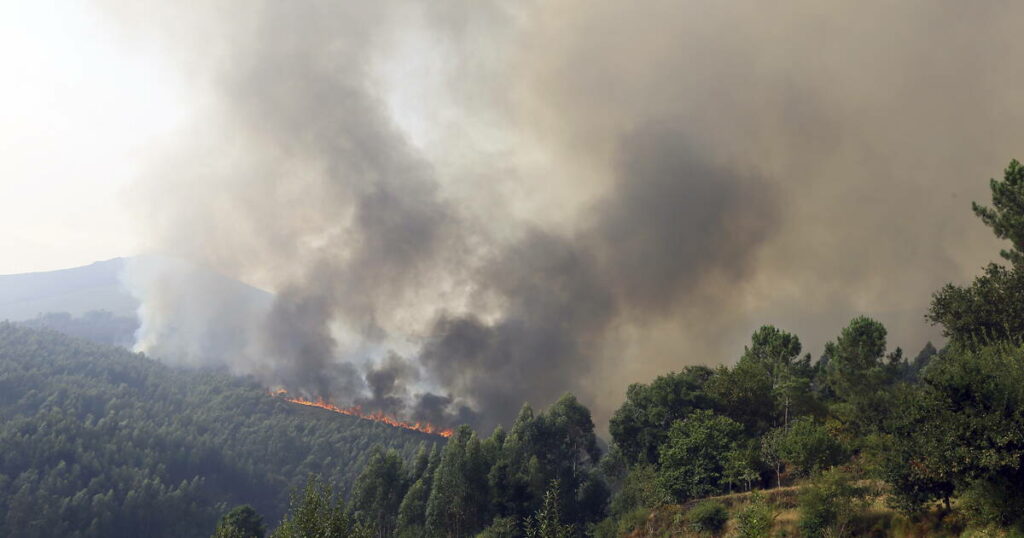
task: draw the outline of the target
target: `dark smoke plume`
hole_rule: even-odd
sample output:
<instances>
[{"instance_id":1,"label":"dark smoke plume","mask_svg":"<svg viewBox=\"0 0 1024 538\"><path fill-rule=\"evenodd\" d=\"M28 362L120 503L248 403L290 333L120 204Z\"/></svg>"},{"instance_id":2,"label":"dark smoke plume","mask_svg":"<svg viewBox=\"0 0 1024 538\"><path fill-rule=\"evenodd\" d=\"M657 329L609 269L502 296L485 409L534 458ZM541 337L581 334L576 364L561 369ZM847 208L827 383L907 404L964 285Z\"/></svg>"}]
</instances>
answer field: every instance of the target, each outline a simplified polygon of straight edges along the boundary
<instances>
[{"instance_id":1,"label":"dark smoke plume","mask_svg":"<svg viewBox=\"0 0 1024 538\"><path fill-rule=\"evenodd\" d=\"M103 2L128 41L157 47L194 83L195 122L138 187L140 222L152 233L152 248L273 291L273 305L236 306L214 285L183 295L189 284L166 275L132 279L143 303L140 347L185 363L217 361L295 392L447 425L465 420L483 428L507 421L525 400L541 406L572 390L602 419L620 402L626 385L686 364L732 362L755 327L770 322L797 333L812 352L856 314L883 320L898 344L916 348L936 336L922 318L930 293L946 281L963 281L999 250L970 214L969 201L984 198L986 183L1024 145L1022 52L1016 23L1024 8L1008 1L981 6L950 0L836 4L798 0L766 10L760 3L555 1L496 3L444 0L437 2L226 2L196 7Z\"/></svg>"}]
</instances>

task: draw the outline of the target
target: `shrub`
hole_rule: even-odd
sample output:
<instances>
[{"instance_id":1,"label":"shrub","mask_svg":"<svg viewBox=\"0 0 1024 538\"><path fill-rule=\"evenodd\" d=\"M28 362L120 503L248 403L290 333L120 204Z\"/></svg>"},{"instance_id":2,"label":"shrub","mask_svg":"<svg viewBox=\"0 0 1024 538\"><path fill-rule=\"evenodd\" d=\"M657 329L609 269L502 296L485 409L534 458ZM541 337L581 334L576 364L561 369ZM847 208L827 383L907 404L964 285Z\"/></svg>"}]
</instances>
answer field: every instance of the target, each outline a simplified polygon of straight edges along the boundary
<instances>
[{"instance_id":1,"label":"shrub","mask_svg":"<svg viewBox=\"0 0 1024 538\"><path fill-rule=\"evenodd\" d=\"M804 488L799 497L800 518L798 526L803 537L819 537L823 536L838 537L850 535L853 520L866 504L866 493L863 488L856 488L848 474L835 470L821 475L816 482Z\"/></svg>"},{"instance_id":2,"label":"shrub","mask_svg":"<svg viewBox=\"0 0 1024 538\"><path fill-rule=\"evenodd\" d=\"M745 538L764 538L770 536L773 523L777 515L777 510L761 492L756 491L751 494L749 504L737 515L738 529L738 536Z\"/></svg>"},{"instance_id":3,"label":"shrub","mask_svg":"<svg viewBox=\"0 0 1024 538\"><path fill-rule=\"evenodd\" d=\"M618 523L618 531L619 535L627 534L639 528L643 527L651 514L651 510L646 508L638 508L620 516Z\"/></svg>"},{"instance_id":4,"label":"shrub","mask_svg":"<svg viewBox=\"0 0 1024 538\"><path fill-rule=\"evenodd\" d=\"M621 516L638 508L647 509L654 508L669 503L672 499L670 494L659 485L656 468L652 465L643 464L633 467L626 477L621 491L613 498L610 508L611 515Z\"/></svg>"},{"instance_id":5,"label":"shrub","mask_svg":"<svg viewBox=\"0 0 1024 538\"><path fill-rule=\"evenodd\" d=\"M477 538L514 538L520 535L519 528L515 517L498 517L493 520L492 524L479 534Z\"/></svg>"},{"instance_id":6,"label":"shrub","mask_svg":"<svg viewBox=\"0 0 1024 538\"><path fill-rule=\"evenodd\" d=\"M1019 525L1024 522L1024 500L1009 493L1012 489L1007 484L1011 479L1004 477L996 477L986 480L975 480L966 487L960 498L960 506L966 516L974 526L986 526L1007 527L1015 524Z\"/></svg>"},{"instance_id":7,"label":"shrub","mask_svg":"<svg viewBox=\"0 0 1024 538\"><path fill-rule=\"evenodd\" d=\"M713 534L718 534L723 530L728 518L728 513L726 508L721 502L712 500L705 500L690 509L686 516L692 529L697 532L705 532Z\"/></svg>"}]
</instances>

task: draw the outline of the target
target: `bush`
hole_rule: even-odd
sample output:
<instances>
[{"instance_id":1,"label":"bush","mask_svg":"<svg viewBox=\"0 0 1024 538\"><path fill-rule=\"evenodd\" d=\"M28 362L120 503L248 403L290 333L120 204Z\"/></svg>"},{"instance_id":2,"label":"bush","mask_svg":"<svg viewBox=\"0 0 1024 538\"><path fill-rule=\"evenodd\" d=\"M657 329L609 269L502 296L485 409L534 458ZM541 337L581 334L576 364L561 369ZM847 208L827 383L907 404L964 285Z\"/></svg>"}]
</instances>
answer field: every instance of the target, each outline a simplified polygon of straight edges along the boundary
<instances>
[{"instance_id":1,"label":"bush","mask_svg":"<svg viewBox=\"0 0 1024 538\"><path fill-rule=\"evenodd\" d=\"M520 535L518 525L515 517L498 517L493 520L492 524L479 534L477 538L514 538Z\"/></svg>"},{"instance_id":2,"label":"bush","mask_svg":"<svg viewBox=\"0 0 1024 538\"><path fill-rule=\"evenodd\" d=\"M621 536L621 534L618 530L618 521L613 515L597 523L590 525L588 529L588 536L595 538L617 538Z\"/></svg>"},{"instance_id":3,"label":"bush","mask_svg":"<svg viewBox=\"0 0 1024 538\"><path fill-rule=\"evenodd\" d=\"M1012 486L1005 484L1013 479L1002 477L996 477L988 480L975 480L965 489L960 498L960 507L973 526L986 526L1007 527L1015 524L1020 526L1024 521L1024 500L1011 494Z\"/></svg>"},{"instance_id":4,"label":"bush","mask_svg":"<svg viewBox=\"0 0 1024 538\"><path fill-rule=\"evenodd\" d=\"M737 515L738 529L738 536L745 538L765 538L771 535L772 526L777 514L776 509L761 492L756 491L751 494L749 504Z\"/></svg>"},{"instance_id":5,"label":"bush","mask_svg":"<svg viewBox=\"0 0 1024 538\"><path fill-rule=\"evenodd\" d=\"M783 435L779 449L781 457L792 469L798 476L807 476L835 465L839 464L848 459L844 446L835 438L830 435L825 426L817 424L811 417L802 417L793 421Z\"/></svg>"},{"instance_id":6,"label":"bush","mask_svg":"<svg viewBox=\"0 0 1024 538\"><path fill-rule=\"evenodd\" d=\"M705 500L696 505L687 513L686 518L689 522L692 529L697 532L705 532L713 534L718 534L723 530L728 518L728 513L726 508L721 502L712 500Z\"/></svg>"},{"instance_id":7,"label":"bush","mask_svg":"<svg viewBox=\"0 0 1024 538\"><path fill-rule=\"evenodd\" d=\"M610 508L611 515L621 516L638 508L645 509L651 509L671 502L671 495L661 487L657 479L657 472L655 466L643 464L633 467L626 476L621 491L613 498Z\"/></svg>"},{"instance_id":8,"label":"bush","mask_svg":"<svg viewBox=\"0 0 1024 538\"><path fill-rule=\"evenodd\" d=\"M646 508L637 508L619 517L617 530L620 536L631 532L644 526L651 514L651 510Z\"/></svg>"},{"instance_id":9,"label":"bush","mask_svg":"<svg viewBox=\"0 0 1024 538\"><path fill-rule=\"evenodd\" d=\"M798 526L803 537L819 537L823 536L838 537L850 535L852 521L866 505L864 489L856 487L848 475L839 471L833 471L821 475L816 482L804 488L799 497L800 518Z\"/></svg>"}]
</instances>

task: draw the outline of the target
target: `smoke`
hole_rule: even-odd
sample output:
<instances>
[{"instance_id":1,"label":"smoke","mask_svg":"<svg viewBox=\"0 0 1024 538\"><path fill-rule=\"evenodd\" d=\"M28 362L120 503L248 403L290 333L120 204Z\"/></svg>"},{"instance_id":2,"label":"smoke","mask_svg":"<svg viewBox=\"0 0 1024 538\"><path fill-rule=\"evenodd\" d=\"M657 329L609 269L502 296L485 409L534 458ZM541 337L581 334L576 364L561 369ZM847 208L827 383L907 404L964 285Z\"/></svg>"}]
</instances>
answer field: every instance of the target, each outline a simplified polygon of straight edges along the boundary
<instances>
[{"instance_id":1,"label":"smoke","mask_svg":"<svg viewBox=\"0 0 1024 538\"><path fill-rule=\"evenodd\" d=\"M618 405L627 384L688 364L731 362L756 326L769 322L798 334L813 352L858 313L879 317L899 344L915 348L938 336L922 319L930 294L944 282L966 280L999 249L967 209L1024 141L1021 52L1014 21L1024 8L1008 1L979 6L950 1L866 2L844 5L798 0L766 11L760 3L579 1L488 3L450 0L426 3L254 2L148 8L114 2L102 3L130 43L148 43L195 81L195 122L138 183L139 219L156 249L274 292L267 308L234 305L220 286L197 287L170 277L142 279L140 348L197 364L228 355L231 368L296 392L442 424L467 421L483 428L507 421L525 401L544 406L566 391L575 391L602 420Z\"/></svg>"}]
</instances>

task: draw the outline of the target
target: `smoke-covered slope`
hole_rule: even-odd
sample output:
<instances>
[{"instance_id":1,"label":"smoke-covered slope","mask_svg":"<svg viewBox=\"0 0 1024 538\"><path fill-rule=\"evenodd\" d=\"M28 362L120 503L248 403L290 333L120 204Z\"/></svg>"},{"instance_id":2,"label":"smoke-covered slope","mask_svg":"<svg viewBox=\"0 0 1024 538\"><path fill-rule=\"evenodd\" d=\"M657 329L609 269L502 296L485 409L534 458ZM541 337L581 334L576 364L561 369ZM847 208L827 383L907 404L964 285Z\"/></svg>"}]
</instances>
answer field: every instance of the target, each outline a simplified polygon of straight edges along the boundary
<instances>
[{"instance_id":1,"label":"smoke-covered slope","mask_svg":"<svg viewBox=\"0 0 1024 538\"><path fill-rule=\"evenodd\" d=\"M89 311L104 310L119 316L133 316L138 307L138 301L120 284L119 275L127 261L124 257L101 261L85 266L52 271L6 275L0 275L0 319L8 319L13 321L30 319L49 312L66 312L76 316Z\"/></svg>"},{"instance_id":2,"label":"smoke-covered slope","mask_svg":"<svg viewBox=\"0 0 1024 538\"><path fill-rule=\"evenodd\" d=\"M346 490L362 467L364 455L375 442L394 447L407 457L423 443L443 442L442 438L293 404L268 396L264 388L253 382L209 372L178 370L120 348L96 345L53 332L0 323L0 536L209 536L217 515L229 504L251 503L273 523L283 510L289 488L301 482L310 473L319 473Z\"/></svg>"}]
</instances>

